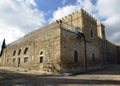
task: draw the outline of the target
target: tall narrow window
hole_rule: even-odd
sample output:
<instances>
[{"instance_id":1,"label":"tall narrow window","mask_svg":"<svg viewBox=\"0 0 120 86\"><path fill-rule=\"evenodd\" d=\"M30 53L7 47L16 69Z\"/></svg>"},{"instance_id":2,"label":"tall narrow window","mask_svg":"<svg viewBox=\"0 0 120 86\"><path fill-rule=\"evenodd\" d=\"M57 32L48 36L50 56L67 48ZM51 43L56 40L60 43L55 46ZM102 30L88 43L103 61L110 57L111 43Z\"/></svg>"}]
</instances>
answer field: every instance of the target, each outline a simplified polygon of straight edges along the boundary
<instances>
[{"instance_id":1,"label":"tall narrow window","mask_svg":"<svg viewBox=\"0 0 120 86\"><path fill-rule=\"evenodd\" d=\"M40 59L40 63L43 63L43 56L41 56Z\"/></svg>"},{"instance_id":2,"label":"tall narrow window","mask_svg":"<svg viewBox=\"0 0 120 86\"><path fill-rule=\"evenodd\" d=\"M74 62L77 63L78 61L78 52L76 51L74 51Z\"/></svg>"},{"instance_id":3,"label":"tall narrow window","mask_svg":"<svg viewBox=\"0 0 120 86\"><path fill-rule=\"evenodd\" d=\"M44 59L43 51L40 52L39 63L43 63Z\"/></svg>"},{"instance_id":4,"label":"tall narrow window","mask_svg":"<svg viewBox=\"0 0 120 86\"><path fill-rule=\"evenodd\" d=\"M93 62L95 62L95 54L93 52L92 57Z\"/></svg>"},{"instance_id":5,"label":"tall narrow window","mask_svg":"<svg viewBox=\"0 0 120 86\"><path fill-rule=\"evenodd\" d=\"M94 33L93 30L90 30L90 37L93 38L94 37Z\"/></svg>"}]
</instances>

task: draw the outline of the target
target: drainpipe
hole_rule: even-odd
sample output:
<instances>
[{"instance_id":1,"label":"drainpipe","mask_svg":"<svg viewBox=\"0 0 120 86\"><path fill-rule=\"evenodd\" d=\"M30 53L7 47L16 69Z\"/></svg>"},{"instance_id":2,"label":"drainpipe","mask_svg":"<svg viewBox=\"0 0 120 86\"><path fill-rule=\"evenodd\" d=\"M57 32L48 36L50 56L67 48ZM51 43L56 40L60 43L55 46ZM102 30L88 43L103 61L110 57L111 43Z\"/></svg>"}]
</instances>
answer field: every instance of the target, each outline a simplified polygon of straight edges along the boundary
<instances>
[{"instance_id":1,"label":"drainpipe","mask_svg":"<svg viewBox=\"0 0 120 86\"><path fill-rule=\"evenodd\" d=\"M83 36L84 46L84 57L85 55L84 60L84 65L86 71L88 68L87 61L87 57L86 46L86 42L84 33L81 33L82 38Z\"/></svg>"}]
</instances>

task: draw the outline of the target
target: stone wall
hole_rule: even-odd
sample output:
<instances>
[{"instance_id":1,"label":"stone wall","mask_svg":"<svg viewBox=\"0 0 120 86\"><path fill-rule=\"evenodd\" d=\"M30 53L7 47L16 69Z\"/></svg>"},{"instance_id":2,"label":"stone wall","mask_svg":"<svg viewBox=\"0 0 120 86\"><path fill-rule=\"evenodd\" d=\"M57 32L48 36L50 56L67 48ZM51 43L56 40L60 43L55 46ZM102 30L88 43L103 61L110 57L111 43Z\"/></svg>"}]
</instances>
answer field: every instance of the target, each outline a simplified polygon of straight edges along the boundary
<instances>
[{"instance_id":1,"label":"stone wall","mask_svg":"<svg viewBox=\"0 0 120 86\"><path fill-rule=\"evenodd\" d=\"M36 31L32 32L29 34L28 34L22 38L8 45L4 51L4 55L2 56L3 60L3 66L19 67L27 69L34 69L47 71L51 72L59 72L60 70L60 52L60 28L58 24L54 23L50 25L42 28ZM41 55L43 58L43 62L40 63L40 59ZM26 48L28 48L26 55L25 53L24 53ZM25 61L25 57L27 57L27 62L23 62ZM20 54L18 54L20 50L21 50ZM19 61L19 57L20 59L20 64ZM42 55L39 54L42 53ZM15 59L15 61L12 60ZM14 53L15 52L17 53Z\"/></svg>"},{"instance_id":2,"label":"stone wall","mask_svg":"<svg viewBox=\"0 0 120 86\"><path fill-rule=\"evenodd\" d=\"M115 63L117 63L117 49L115 45L110 42L106 40L106 58L105 59L108 64Z\"/></svg>"},{"instance_id":3,"label":"stone wall","mask_svg":"<svg viewBox=\"0 0 120 86\"><path fill-rule=\"evenodd\" d=\"M67 72L80 70L84 70L85 68L85 54L84 49L85 51L84 42L82 38L78 39L77 37L77 33L73 32L69 30L62 29L61 40L61 62L62 66L61 64L62 70L63 72ZM100 65L101 65L101 60L99 52L98 47L95 46L90 44L91 43L86 43L86 48L87 60L87 64L88 68L94 67ZM78 60L79 61L75 62L75 58L74 54L76 50L78 53ZM94 53L94 58L93 56Z\"/></svg>"},{"instance_id":4,"label":"stone wall","mask_svg":"<svg viewBox=\"0 0 120 86\"><path fill-rule=\"evenodd\" d=\"M100 57L102 58L102 63L104 64L105 63L106 55L106 41L105 30L105 26L103 24L99 23L97 25L97 29L99 40L99 45L98 45L100 53Z\"/></svg>"},{"instance_id":5,"label":"stone wall","mask_svg":"<svg viewBox=\"0 0 120 86\"><path fill-rule=\"evenodd\" d=\"M84 56L83 49L83 44L82 40L77 39L77 36L75 32L70 32L72 31L62 29L61 34L62 32L61 37L61 62L62 66L61 64L62 68L63 73L64 72L69 71L74 69L79 68L83 69L83 60ZM78 62L74 62L74 52L77 51L78 53Z\"/></svg>"}]
</instances>

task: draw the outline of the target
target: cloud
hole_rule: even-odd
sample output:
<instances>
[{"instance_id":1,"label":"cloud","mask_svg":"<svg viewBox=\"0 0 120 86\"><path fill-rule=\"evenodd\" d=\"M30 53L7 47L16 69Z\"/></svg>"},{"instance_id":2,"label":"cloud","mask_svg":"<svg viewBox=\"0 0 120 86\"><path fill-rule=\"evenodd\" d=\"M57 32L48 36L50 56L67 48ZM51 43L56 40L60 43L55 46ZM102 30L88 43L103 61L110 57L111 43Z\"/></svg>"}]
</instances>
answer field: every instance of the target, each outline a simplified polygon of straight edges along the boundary
<instances>
[{"instance_id":1,"label":"cloud","mask_svg":"<svg viewBox=\"0 0 120 86\"><path fill-rule=\"evenodd\" d=\"M65 16L75 11L76 10L80 9L78 8L77 7L72 5L67 5L69 6L66 6L62 8L58 7L60 8L56 9L58 10L53 13L53 18L49 21L52 22Z\"/></svg>"},{"instance_id":2,"label":"cloud","mask_svg":"<svg viewBox=\"0 0 120 86\"><path fill-rule=\"evenodd\" d=\"M95 4L94 6L90 0L77 0L78 7L79 6L80 6L88 12L91 13L94 11L95 11Z\"/></svg>"},{"instance_id":3,"label":"cloud","mask_svg":"<svg viewBox=\"0 0 120 86\"><path fill-rule=\"evenodd\" d=\"M74 5L67 5L63 7L60 8L60 7L53 13L53 17L49 20L52 21L54 21L63 17L73 12L76 12L74 11L81 9L79 8L83 8L84 9L98 20L98 22L103 22L101 23L105 24L106 28L106 35L108 40L114 43L119 44L120 44L119 35L120 37L120 29L119 31L120 25L120 13L119 6L120 0L97 0L95 5L92 1L93 0L77 0L76 4Z\"/></svg>"},{"instance_id":4,"label":"cloud","mask_svg":"<svg viewBox=\"0 0 120 86\"><path fill-rule=\"evenodd\" d=\"M37 6L37 5L34 0L26 0L26 4L27 3L30 5Z\"/></svg>"},{"instance_id":5,"label":"cloud","mask_svg":"<svg viewBox=\"0 0 120 86\"><path fill-rule=\"evenodd\" d=\"M33 1L35 0L0 0L0 45L2 41L5 37L8 44L9 43L21 37L25 34L34 30L42 26L45 22L45 20L43 12L38 10L36 6L38 5Z\"/></svg>"},{"instance_id":6,"label":"cloud","mask_svg":"<svg viewBox=\"0 0 120 86\"><path fill-rule=\"evenodd\" d=\"M98 0L97 5L98 6L96 6L98 11L98 15L101 17L106 17L106 20L102 21L105 25L106 27L106 35L109 41L114 42L112 43L120 44L120 13L119 6L120 0Z\"/></svg>"},{"instance_id":7,"label":"cloud","mask_svg":"<svg viewBox=\"0 0 120 86\"><path fill-rule=\"evenodd\" d=\"M95 7L90 0L77 0L76 4L74 5L67 5L63 7L58 7L58 8L53 14L53 18L52 16L51 21L54 21L63 17L67 15L72 13L73 12L77 11L81 8L85 9L86 11L92 13L94 10L95 12Z\"/></svg>"},{"instance_id":8,"label":"cloud","mask_svg":"<svg viewBox=\"0 0 120 86\"><path fill-rule=\"evenodd\" d=\"M3 38L6 38L7 39L6 42L9 43L12 41L17 40L15 39L19 38L24 35L24 34L19 27L17 27L4 24L6 23L0 22L0 26L2 29L1 31L0 29L0 34L3 34L0 36L0 40L3 41ZM9 29L8 30L8 28L9 28Z\"/></svg>"}]
</instances>

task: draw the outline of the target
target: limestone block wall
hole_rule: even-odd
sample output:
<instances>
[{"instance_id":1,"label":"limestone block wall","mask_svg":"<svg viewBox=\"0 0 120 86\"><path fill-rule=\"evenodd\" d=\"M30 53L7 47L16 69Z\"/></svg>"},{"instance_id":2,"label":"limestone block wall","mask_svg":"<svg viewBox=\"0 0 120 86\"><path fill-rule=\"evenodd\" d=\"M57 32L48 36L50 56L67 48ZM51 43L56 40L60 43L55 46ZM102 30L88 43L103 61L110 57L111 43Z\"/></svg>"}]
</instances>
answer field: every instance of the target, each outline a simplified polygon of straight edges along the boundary
<instances>
[{"instance_id":1,"label":"limestone block wall","mask_svg":"<svg viewBox=\"0 0 120 86\"><path fill-rule=\"evenodd\" d=\"M84 49L85 49L83 40L82 38L80 39L77 38L77 34L76 33L69 30L62 29L61 34L61 65L62 63L61 68L63 72L66 72L81 70L84 70L85 66L85 54ZM87 64L88 68L89 68L101 65L101 60L99 50L97 46L93 45L90 43L86 43L86 48L87 60ZM77 51L78 55L78 62L75 61L75 51Z\"/></svg>"},{"instance_id":2,"label":"limestone block wall","mask_svg":"<svg viewBox=\"0 0 120 86\"><path fill-rule=\"evenodd\" d=\"M77 34L74 32L72 32L69 30L62 29L61 34L61 68L63 72L69 72L70 71L78 68L83 69L84 56L83 49L84 51L83 44L83 43L81 39L77 39ZM77 51L78 55L78 62L75 62L74 59L74 52Z\"/></svg>"},{"instance_id":3,"label":"limestone block wall","mask_svg":"<svg viewBox=\"0 0 120 86\"><path fill-rule=\"evenodd\" d=\"M22 38L8 45L4 51L4 55L2 57L3 62L3 66L12 67L18 67L28 69L35 69L43 71L59 72L60 70L60 28L58 24L54 23L35 31L30 33L26 35ZM40 62L40 58L41 56L41 60ZM25 58L26 56L26 60Z\"/></svg>"},{"instance_id":4,"label":"limestone block wall","mask_svg":"<svg viewBox=\"0 0 120 86\"><path fill-rule=\"evenodd\" d=\"M101 56L99 50L99 48L98 47L91 44L92 43L87 43L86 46L87 57L88 63L88 67L92 67L90 68L94 67L99 66L102 64L102 58L99 56Z\"/></svg>"},{"instance_id":5,"label":"limestone block wall","mask_svg":"<svg viewBox=\"0 0 120 86\"><path fill-rule=\"evenodd\" d=\"M117 63L117 49L115 45L110 42L106 40L106 58L105 59L106 63L110 64L113 63Z\"/></svg>"},{"instance_id":6,"label":"limestone block wall","mask_svg":"<svg viewBox=\"0 0 120 86\"><path fill-rule=\"evenodd\" d=\"M50 27L47 28L45 32L44 30L37 34L39 36L35 37L35 46L34 44L35 48L35 52L34 50L35 58L36 58L34 62L36 65L39 65L39 69L42 69L43 70L55 72L55 71L60 72L60 30L59 25L55 24L57 25L54 25ZM41 64L39 64L39 59L41 50L42 52L43 50L44 59L43 59L44 61L42 67Z\"/></svg>"},{"instance_id":7,"label":"limestone block wall","mask_svg":"<svg viewBox=\"0 0 120 86\"><path fill-rule=\"evenodd\" d=\"M86 40L91 42L92 45L98 46L99 40L98 39L97 26L97 20L87 13L86 11L82 10L81 9L82 19L82 25L83 23L82 27L83 25L82 30L85 35L86 39ZM91 37L91 36L91 30L93 34L92 35L94 37Z\"/></svg>"},{"instance_id":8,"label":"limestone block wall","mask_svg":"<svg viewBox=\"0 0 120 86\"><path fill-rule=\"evenodd\" d=\"M82 30L82 19L81 10L79 11L77 11L73 13L68 15L69 16L66 16L61 19L62 21L63 27L66 27L63 29L75 30L73 29L77 28L81 30Z\"/></svg>"}]
</instances>

